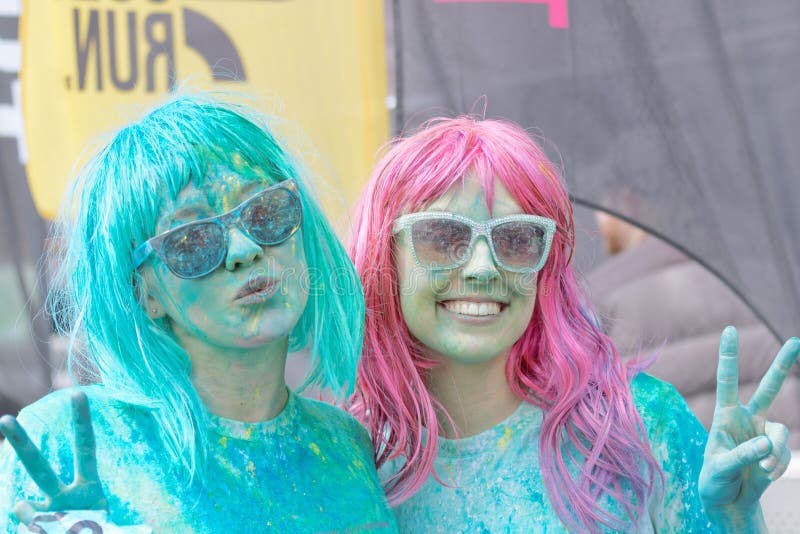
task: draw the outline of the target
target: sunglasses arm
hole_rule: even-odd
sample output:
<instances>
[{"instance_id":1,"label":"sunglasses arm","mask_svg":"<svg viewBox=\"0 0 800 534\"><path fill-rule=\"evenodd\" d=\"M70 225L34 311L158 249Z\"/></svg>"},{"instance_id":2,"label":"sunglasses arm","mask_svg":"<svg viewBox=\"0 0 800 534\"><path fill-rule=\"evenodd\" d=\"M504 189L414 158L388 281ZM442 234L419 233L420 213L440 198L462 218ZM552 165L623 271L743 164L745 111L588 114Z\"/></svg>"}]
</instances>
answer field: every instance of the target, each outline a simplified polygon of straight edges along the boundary
<instances>
[{"instance_id":1,"label":"sunglasses arm","mask_svg":"<svg viewBox=\"0 0 800 534\"><path fill-rule=\"evenodd\" d=\"M150 256L154 251L154 250L149 240L140 245L133 251L132 256L133 261L134 265L134 270L138 269Z\"/></svg>"}]
</instances>

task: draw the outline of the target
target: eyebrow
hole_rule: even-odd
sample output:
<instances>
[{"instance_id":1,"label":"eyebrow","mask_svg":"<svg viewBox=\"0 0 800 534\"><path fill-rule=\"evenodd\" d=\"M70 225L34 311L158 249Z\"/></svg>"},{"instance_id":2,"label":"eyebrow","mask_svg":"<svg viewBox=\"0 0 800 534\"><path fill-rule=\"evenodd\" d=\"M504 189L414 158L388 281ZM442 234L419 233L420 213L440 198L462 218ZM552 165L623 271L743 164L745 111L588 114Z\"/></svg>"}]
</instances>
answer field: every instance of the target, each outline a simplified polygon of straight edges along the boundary
<instances>
[{"instance_id":1,"label":"eyebrow","mask_svg":"<svg viewBox=\"0 0 800 534\"><path fill-rule=\"evenodd\" d=\"M206 204L202 204L202 200L198 199L195 203L183 207L172 214L171 221L182 219L188 216L199 214L203 214L205 218L215 216L209 213L211 208ZM236 205L236 208L254 195L254 190L260 187L270 187L269 184L256 181L251 181L240 190L241 195L240 200Z\"/></svg>"},{"instance_id":2,"label":"eyebrow","mask_svg":"<svg viewBox=\"0 0 800 534\"><path fill-rule=\"evenodd\" d=\"M247 200L254 195L254 190L258 187L262 187L267 188L272 186L267 182L263 183L259 181L250 181L242 190L242 198L238 205Z\"/></svg>"},{"instance_id":3,"label":"eyebrow","mask_svg":"<svg viewBox=\"0 0 800 534\"><path fill-rule=\"evenodd\" d=\"M183 207L172 214L170 218L172 223L173 221L184 219L189 216L196 215L208 211L208 206L203 206L199 203L196 205L192 205Z\"/></svg>"}]
</instances>

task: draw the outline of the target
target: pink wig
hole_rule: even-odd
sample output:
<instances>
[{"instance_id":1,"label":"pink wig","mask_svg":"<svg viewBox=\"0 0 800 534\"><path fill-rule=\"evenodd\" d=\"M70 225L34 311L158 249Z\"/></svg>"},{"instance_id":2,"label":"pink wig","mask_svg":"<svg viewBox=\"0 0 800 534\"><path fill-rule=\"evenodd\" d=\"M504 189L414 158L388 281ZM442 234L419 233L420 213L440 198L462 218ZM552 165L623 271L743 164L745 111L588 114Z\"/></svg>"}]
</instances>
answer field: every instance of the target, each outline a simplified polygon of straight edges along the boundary
<instances>
[{"instance_id":1,"label":"pink wig","mask_svg":"<svg viewBox=\"0 0 800 534\"><path fill-rule=\"evenodd\" d=\"M596 529L599 523L614 528L629 527L643 512L658 470L629 390L629 377L610 339L600 332L576 282L570 263L574 241L572 206L556 169L526 131L511 123L462 117L454 119L436 119L425 124L418 133L395 141L376 167L357 207L350 252L364 287L366 307L365 339L352 410L370 430L379 467L391 458L405 457L405 465L386 485L389 502L397 505L417 491L432 472L440 430L436 412L441 407L425 387L426 370L436 364L423 356L422 348L409 332L402 315L393 252L392 223L400 214L422 210L472 170L479 179L491 207L495 178L503 183L525 212L555 219L557 228L549 258L539 276L537 302L529 326L511 350L506 369L507 380L516 395L544 410L539 451L545 486L556 513L568 527ZM614 516L597 504L605 494L621 505L627 518ZM574 480L568 466L580 465L580 475Z\"/></svg>"}]
</instances>

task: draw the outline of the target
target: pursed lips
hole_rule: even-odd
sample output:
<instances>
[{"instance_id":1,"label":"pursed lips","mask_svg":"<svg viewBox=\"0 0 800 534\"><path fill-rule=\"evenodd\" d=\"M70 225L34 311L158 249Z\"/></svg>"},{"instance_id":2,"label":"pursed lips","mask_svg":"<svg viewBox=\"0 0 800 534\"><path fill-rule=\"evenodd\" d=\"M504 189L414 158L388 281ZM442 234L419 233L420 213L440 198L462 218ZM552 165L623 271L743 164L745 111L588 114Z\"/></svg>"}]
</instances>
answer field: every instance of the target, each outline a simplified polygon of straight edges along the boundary
<instances>
[{"instance_id":1,"label":"pursed lips","mask_svg":"<svg viewBox=\"0 0 800 534\"><path fill-rule=\"evenodd\" d=\"M259 276L254 278L248 279L246 283L241 287L234 297L233 301L260 301L265 300L272 296L277 291L279 284L279 279L265 276Z\"/></svg>"}]
</instances>

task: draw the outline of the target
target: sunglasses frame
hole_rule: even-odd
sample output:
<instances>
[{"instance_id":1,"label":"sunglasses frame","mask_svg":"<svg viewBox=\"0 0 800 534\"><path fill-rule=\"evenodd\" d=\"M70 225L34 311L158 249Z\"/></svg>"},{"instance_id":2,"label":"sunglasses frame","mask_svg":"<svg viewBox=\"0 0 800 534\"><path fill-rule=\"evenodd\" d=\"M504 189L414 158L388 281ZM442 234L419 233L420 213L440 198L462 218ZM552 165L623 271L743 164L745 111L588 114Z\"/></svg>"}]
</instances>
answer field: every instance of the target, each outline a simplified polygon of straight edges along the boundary
<instances>
[{"instance_id":1,"label":"sunglasses frame","mask_svg":"<svg viewBox=\"0 0 800 534\"><path fill-rule=\"evenodd\" d=\"M198 278L208 275L219 267L227 256L229 247L229 228L234 225L250 239L261 246L276 246L282 244L293 236L302 225L303 216L302 203L296 182L292 179L286 179L251 196L234 208L226 213L189 222L170 229L149 239L135 248L132 254L134 270L138 270L153 254L157 255L162 262L174 275L184 279L191 279ZM166 259L163 249L163 242L169 235L195 225L212 223L222 228L225 241L225 248L219 259L212 268L199 274L188 276L176 272ZM244 225L241 216L242 211L255 199L278 189L285 189L295 198L300 208L298 221L292 230L285 238L275 242L262 242L255 238Z\"/></svg>"},{"instance_id":2,"label":"sunglasses frame","mask_svg":"<svg viewBox=\"0 0 800 534\"><path fill-rule=\"evenodd\" d=\"M542 269L548 257L556 227L555 221L546 217L528 214L516 214L489 220L485 222L479 222L464 216L448 212L425 211L402 215L395 220L393 226L393 235L408 229L410 250L417 265L432 271L452 270L462 267L472 256L476 242L479 237L484 237L489 247L495 265L509 272L530 274L537 272ZM423 264L416 253L413 236L411 229L414 223L425 220L437 220L435 219L456 221L467 225L471 230L471 237L469 246L462 259L447 266L432 266ZM544 249L540 259L534 267L528 268L512 268L507 266L497 257L491 232L494 228L509 222L518 222L533 223L545 228Z\"/></svg>"}]
</instances>

